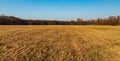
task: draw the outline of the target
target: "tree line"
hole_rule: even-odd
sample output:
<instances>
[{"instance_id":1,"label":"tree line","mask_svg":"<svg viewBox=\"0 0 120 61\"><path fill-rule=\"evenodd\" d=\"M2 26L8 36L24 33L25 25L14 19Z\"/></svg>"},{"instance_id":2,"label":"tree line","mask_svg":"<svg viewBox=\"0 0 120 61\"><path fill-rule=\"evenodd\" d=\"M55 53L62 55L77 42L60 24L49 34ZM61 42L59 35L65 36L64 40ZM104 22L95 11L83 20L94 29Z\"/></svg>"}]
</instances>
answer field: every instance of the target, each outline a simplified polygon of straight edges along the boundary
<instances>
[{"instance_id":1,"label":"tree line","mask_svg":"<svg viewBox=\"0 0 120 61\"><path fill-rule=\"evenodd\" d=\"M0 25L120 25L120 16L111 16L107 18L99 18L95 20L85 20L78 18L77 20L65 21L51 20L28 20L22 19L12 16L2 16L4 15L0 16Z\"/></svg>"}]
</instances>

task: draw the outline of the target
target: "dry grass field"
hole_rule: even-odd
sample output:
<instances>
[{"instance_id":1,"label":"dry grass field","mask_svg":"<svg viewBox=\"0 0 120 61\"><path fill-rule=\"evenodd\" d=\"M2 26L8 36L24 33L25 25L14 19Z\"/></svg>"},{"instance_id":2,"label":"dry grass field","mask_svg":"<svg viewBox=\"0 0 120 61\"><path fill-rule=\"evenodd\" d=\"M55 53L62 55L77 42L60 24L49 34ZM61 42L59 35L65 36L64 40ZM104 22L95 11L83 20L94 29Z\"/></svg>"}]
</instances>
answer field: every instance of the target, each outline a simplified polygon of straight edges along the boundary
<instances>
[{"instance_id":1,"label":"dry grass field","mask_svg":"<svg viewBox=\"0 0 120 61\"><path fill-rule=\"evenodd\" d=\"M120 61L120 26L56 26L51 25L47 26L0 26L0 61Z\"/></svg>"}]
</instances>

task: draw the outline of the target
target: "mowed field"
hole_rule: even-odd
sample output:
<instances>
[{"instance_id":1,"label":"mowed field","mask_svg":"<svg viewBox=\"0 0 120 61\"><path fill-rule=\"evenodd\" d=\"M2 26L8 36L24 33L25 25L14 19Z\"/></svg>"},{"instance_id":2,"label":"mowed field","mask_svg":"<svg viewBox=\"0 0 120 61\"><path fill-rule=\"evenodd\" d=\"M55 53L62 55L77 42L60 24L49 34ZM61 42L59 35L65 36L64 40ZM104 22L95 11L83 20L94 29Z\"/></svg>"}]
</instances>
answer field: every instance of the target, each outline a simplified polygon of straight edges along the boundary
<instances>
[{"instance_id":1,"label":"mowed field","mask_svg":"<svg viewBox=\"0 0 120 61\"><path fill-rule=\"evenodd\" d=\"M0 26L0 61L120 61L120 26L71 26L73 25L67 26L58 25L60 26L47 25L49 26Z\"/></svg>"}]
</instances>

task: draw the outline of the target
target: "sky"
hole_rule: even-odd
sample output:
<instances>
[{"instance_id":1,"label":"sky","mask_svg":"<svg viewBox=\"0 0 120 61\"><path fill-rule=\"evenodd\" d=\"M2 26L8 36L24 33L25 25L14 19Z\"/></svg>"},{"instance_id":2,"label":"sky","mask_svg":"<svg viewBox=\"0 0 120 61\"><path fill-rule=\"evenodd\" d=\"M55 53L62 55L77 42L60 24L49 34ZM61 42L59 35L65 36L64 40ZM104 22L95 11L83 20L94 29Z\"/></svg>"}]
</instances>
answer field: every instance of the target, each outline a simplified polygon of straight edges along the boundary
<instances>
[{"instance_id":1,"label":"sky","mask_svg":"<svg viewBox=\"0 0 120 61\"><path fill-rule=\"evenodd\" d=\"M87 19L95 19L99 17L102 18L106 18L110 16L115 16L120 15L120 0L0 0L0 15L14 16L25 19L39 19L43 20L41 19L50 20L74 20L78 18Z\"/></svg>"}]
</instances>

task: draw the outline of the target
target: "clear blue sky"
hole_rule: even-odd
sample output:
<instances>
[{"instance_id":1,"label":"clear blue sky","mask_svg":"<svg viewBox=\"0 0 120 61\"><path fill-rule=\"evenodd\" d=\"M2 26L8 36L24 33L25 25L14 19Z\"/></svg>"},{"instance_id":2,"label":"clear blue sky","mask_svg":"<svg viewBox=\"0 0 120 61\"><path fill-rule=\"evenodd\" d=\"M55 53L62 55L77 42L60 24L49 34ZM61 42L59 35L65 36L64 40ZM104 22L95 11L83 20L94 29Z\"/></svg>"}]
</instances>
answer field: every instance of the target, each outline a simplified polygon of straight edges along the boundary
<instances>
[{"instance_id":1,"label":"clear blue sky","mask_svg":"<svg viewBox=\"0 0 120 61\"><path fill-rule=\"evenodd\" d=\"M5 15L10 15L26 19L49 19L70 20L75 19L79 17L79 18L88 19L92 19L92 18L94 19L99 17L103 17L104 18L109 16L113 16L120 15L120 0L0 0L0 15L4 14Z\"/></svg>"}]
</instances>

